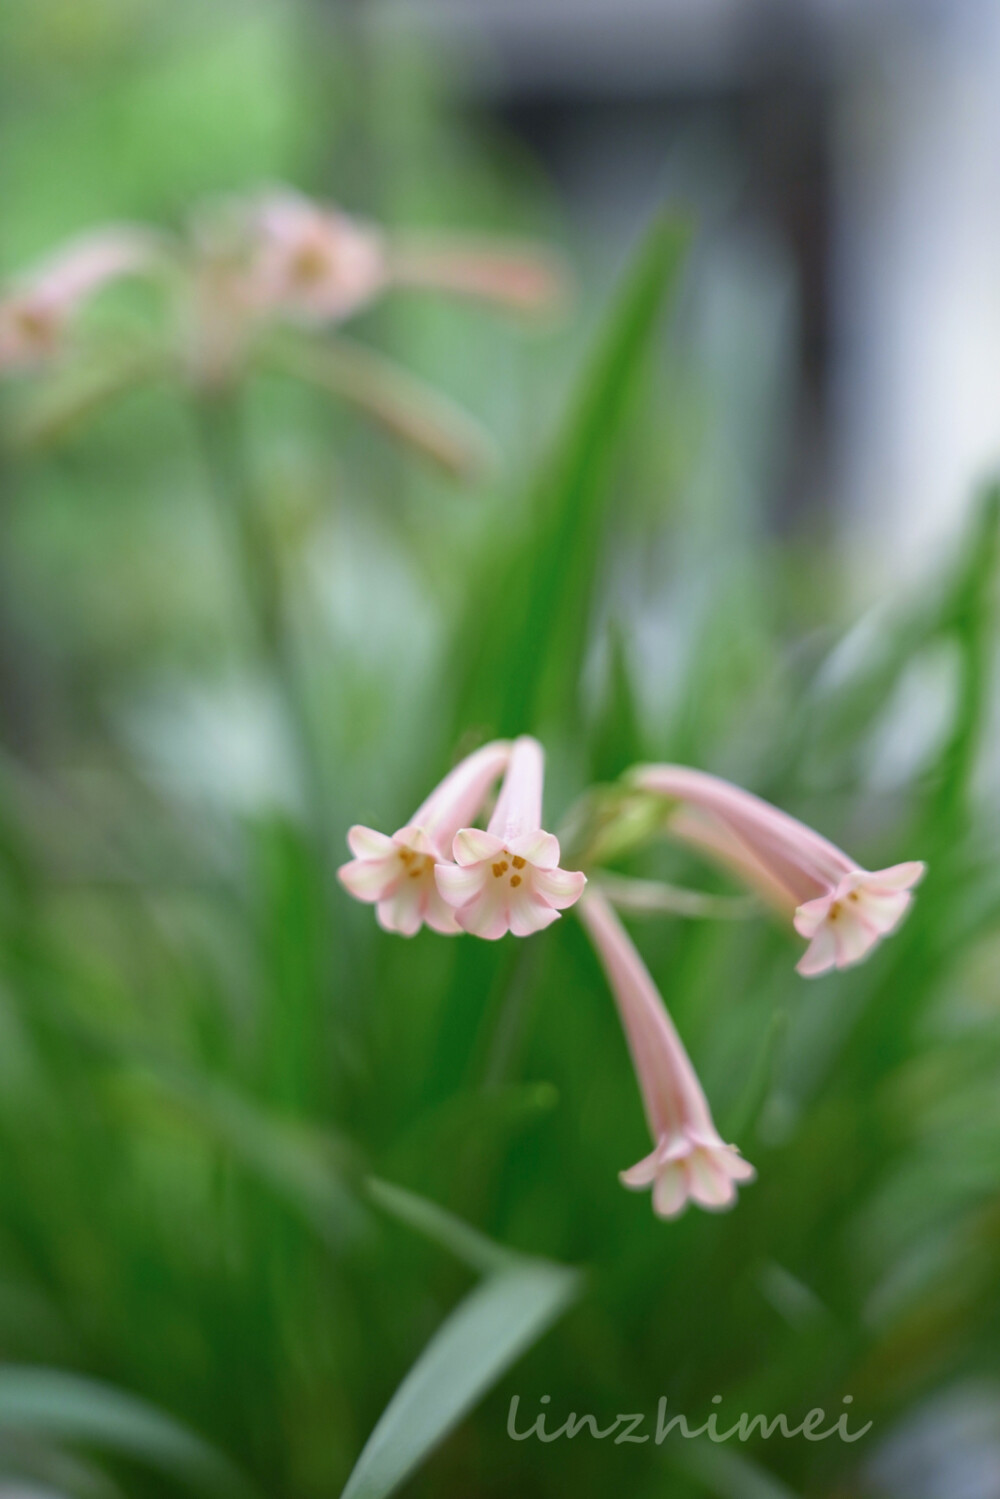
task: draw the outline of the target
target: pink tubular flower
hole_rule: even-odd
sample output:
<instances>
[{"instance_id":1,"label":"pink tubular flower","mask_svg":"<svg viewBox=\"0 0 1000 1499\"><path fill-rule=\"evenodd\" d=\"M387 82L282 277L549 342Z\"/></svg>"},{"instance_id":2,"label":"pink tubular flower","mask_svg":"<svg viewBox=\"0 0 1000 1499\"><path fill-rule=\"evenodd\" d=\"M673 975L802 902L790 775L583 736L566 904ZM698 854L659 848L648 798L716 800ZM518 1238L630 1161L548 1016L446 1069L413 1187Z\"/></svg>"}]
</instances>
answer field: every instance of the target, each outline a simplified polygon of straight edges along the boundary
<instances>
[{"instance_id":1,"label":"pink tubular flower","mask_svg":"<svg viewBox=\"0 0 1000 1499\"><path fill-rule=\"evenodd\" d=\"M333 206L317 203L289 187L274 187L243 209L250 254L250 277L260 311L282 313L310 324L337 323L353 315L390 287L432 290L493 302L516 311L531 312L559 303L569 280L557 258L532 246L490 241L430 241L395 245L376 227L353 218Z\"/></svg>"},{"instance_id":2,"label":"pink tubular flower","mask_svg":"<svg viewBox=\"0 0 1000 1499\"><path fill-rule=\"evenodd\" d=\"M579 916L594 946L613 993L634 1064L655 1149L619 1177L627 1187L638 1190L652 1185L653 1211L662 1218L671 1219L683 1213L689 1200L713 1211L728 1208L736 1200L736 1183L753 1181L756 1173L734 1145L725 1145L714 1124L705 1095L685 1049L649 973L615 913L602 895L592 888L579 905Z\"/></svg>"},{"instance_id":3,"label":"pink tubular flower","mask_svg":"<svg viewBox=\"0 0 1000 1499\"><path fill-rule=\"evenodd\" d=\"M49 361L60 353L69 321L86 300L108 282L145 269L157 258L159 247L155 234L137 226L110 226L70 242L32 273L18 281L0 300L0 370L32 369Z\"/></svg>"},{"instance_id":4,"label":"pink tubular flower","mask_svg":"<svg viewBox=\"0 0 1000 1499\"><path fill-rule=\"evenodd\" d=\"M256 243L250 273L261 305L310 323L342 321L373 299L385 286L387 273L382 234L333 208L321 206L288 188L278 188L260 198L250 213L251 231Z\"/></svg>"},{"instance_id":5,"label":"pink tubular flower","mask_svg":"<svg viewBox=\"0 0 1000 1499\"><path fill-rule=\"evenodd\" d=\"M686 816L678 826L679 834L743 876L749 883L792 910L795 930L811 944L796 968L807 977L858 963L899 924L912 902L912 889L924 875L925 865L915 860L873 872L864 870L825 838L760 798L708 773L672 765L637 766L629 781L642 790L678 800L694 808L704 818L701 836L698 819Z\"/></svg>"},{"instance_id":6,"label":"pink tubular flower","mask_svg":"<svg viewBox=\"0 0 1000 1499\"><path fill-rule=\"evenodd\" d=\"M339 879L356 899L375 904L378 923L386 930L412 937L424 922L440 934L456 934L461 930L452 909L440 896L435 879L435 864L444 858L458 829L477 814L492 786L506 768L510 753L510 743L498 741L484 746L459 763L414 813L410 823L390 837L368 827L353 825L348 834L348 844L355 858L338 869Z\"/></svg>"},{"instance_id":7,"label":"pink tubular flower","mask_svg":"<svg viewBox=\"0 0 1000 1499\"><path fill-rule=\"evenodd\" d=\"M438 888L445 901L456 910L458 923L466 931L490 940L498 939L510 930L517 936L527 936L550 925L579 898L587 881L583 873L559 869L560 848L557 838L541 829L544 752L537 740L524 735L514 742L501 794L486 831L466 826L457 833L452 847L456 864L439 863L436 870Z\"/></svg>"},{"instance_id":8,"label":"pink tubular flower","mask_svg":"<svg viewBox=\"0 0 1000 1499\"><path fill-rule=\"evenodd\" d=\"M443 291L449 294L492 303L523 313L532 313L559 305L566 297L570 276L557 257L534 246L468 240L450 243L418 242L391 246L388 264L390 280L396 287Z\"/></svg>"}]
</instances>

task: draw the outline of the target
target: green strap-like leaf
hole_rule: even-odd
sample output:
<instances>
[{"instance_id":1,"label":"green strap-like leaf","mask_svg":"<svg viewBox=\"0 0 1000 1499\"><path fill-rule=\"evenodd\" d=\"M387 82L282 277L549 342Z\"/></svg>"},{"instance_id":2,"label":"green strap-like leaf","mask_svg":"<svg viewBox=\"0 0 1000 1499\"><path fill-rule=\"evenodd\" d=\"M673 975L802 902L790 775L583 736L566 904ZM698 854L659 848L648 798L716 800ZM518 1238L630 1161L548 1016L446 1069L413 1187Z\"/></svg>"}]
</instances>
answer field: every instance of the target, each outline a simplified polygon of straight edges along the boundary
<instances>
[{"instance_id":1,"label":"green strap-like leaf","mask_svg":"<svg viewBox=\"0 0 1000 1499\"><path fill-rule=\"evenodd\" d=\"M463 722L489 722L505 734L537 729L542 702L549 717L563 715L574 702L581 661L588 642L587 628L592 581L605 530L610 465L629 412L644 358L652 346L661 309L676 284L689 239L687 224L664 216L655 220L609 313L578 384L552 458L537 482L530 509L531 534L518 536L505 568L491 558L490 606L485 608L483 588L471 591L467 628L459 632L463 658L456 667Z\"/></svg>"},{"instance_id":2,"label":"green strap-like leaf","mask_svg":"<svg viewBox=\"0 0 1000 1499\"><path fill-rule=\"evenodd\" d=\"M344 1489L342 1499L385 1499L432 1451L516 1359L539 1338L572 1301L581 1281L577 1271L543 1261L522 1259L488 1277L475 1288L442 1325L404 1379L376 1425Z\"/></svg>"},{"instance_id":3,"label":"green strap-like leaf","mask_svg":"<svg viewBox=\"0 0 1000 1499\"><path fill-rule=\"evenodd\" d=\"M369 1197L382 1210L446 1250L479 1274L489 1274L509 1267L520 1260L520 1256L489 1238L427 1199L395 1185L376 1178L370 1178L366 1184Z\"/></svg>"},{"instance_id":4,"label":"green strap-like leaf","mask_svg":"<svg viewBox=\"0 0 1000 1499\"><path fill-rule=\"evenodd\" d=\"M250 1499L254 1492L230 1460L174 1419L143 1400L101 1382L57 1369L8 1366L0 1367L0 1433L48 1437L58 1442L80 1442L107 1452L135 1458L176 1478L181 1478L200 1493Z\"/></svg>"}]
</instances>

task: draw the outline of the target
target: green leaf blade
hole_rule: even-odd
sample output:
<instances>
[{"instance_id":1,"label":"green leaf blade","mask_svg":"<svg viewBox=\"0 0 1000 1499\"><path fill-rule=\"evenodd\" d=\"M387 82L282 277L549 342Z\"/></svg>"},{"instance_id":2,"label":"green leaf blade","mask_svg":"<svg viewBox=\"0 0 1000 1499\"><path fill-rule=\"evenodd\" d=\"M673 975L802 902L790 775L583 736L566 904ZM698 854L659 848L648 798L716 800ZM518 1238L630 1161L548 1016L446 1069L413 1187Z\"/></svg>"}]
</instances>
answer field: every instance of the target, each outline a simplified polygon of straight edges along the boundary
<instances>
[{"instance_id":1,"label":"green leaf blade","mask_svg":"<svg viewBox=\"0 0 1000 1499\"><path fill-rule=\"evenodd\" d=\"M342 1499L386 1499L441 1442L498 1378L545 1332L576 1296L581 1282L580 1272L548 1262L524 1259L488 1277L473 1290L438 1330L396 1391L374 1429L342 1493Z\"/></svg>"}]
</instances>

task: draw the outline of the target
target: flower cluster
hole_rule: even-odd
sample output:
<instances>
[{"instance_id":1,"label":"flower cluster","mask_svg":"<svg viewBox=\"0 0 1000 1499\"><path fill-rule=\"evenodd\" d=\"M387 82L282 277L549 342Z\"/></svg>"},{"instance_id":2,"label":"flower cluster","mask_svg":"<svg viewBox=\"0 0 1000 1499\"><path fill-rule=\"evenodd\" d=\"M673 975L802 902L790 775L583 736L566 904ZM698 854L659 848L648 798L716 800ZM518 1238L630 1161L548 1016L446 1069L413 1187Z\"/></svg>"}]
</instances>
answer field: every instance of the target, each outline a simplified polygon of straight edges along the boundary
<instances>
[{"instance_id":1,"label":"flower cluster","mask_svg":"<svg viewBox=\"0 0 1000 1499\"><path fill-rule=\"evenodd\" d=\"M524 937L549 925L581 896L586 880L581 872L561 870L559 840L542 829L543 753L537 741L525 735L512 743L498 742L486 746L459 764L428 797L406 826L390 837L369 828L355 825L347 836L354 859L340 868L339 877L355 898L376 904L377 919L384 928L410 937L425 923L442 934L471 933L494 941L509 932ZM469 826L502 774L502 788L486 831Z\"/></svg>"},{"instance_id":2,"label":"flower cluster","mask_svg":"<svg viewBox=\"0 0 1000 1499\"><path fill-rule=\"evenodd\" d=\"M453 473L462 475L479 467L487 444L468 418L385 359L341 337L342 326L391 289L431 291L483 301L517 313L539 313L561 302L567 279L560 263L548 252L531 245L493 241L400 239L287 187L278 186L245 196L220 199L196 208L186 234L177 236L135 225L110 226L82 236L0 288L0 376L40 374L94 353L82 334L82 314L104 289L126 277L140 276L162 288L171 312L163 337L154 339L158 360L144 347L142 361L124 362L121 382L103 380L104 399L132 388L140 377L180 375L202 397L229 391L250 368L269 369L310 384L349 404Z\"/></svg>"},{"instance_id":3,"label":"flower cluster","mask_svg":"<svg viewBox=\"0 0 1000 1499\"><path fill-rule=\"evenodd\" d=\"M466 932L493 940L509 932L521 938L547 927L574 904L611 987L634 1066L654 1149L620 1176L629 1188L651 1187L654 1211L662 1218L675 1218L692 1202L714 1211L733 1205L739 1184L754 1180L755 1170L718 1132L698 1077L665 1005L612 904L628 906L638 894L636 909L716 912L692 893L606 875L596 868L590 889L584 871L561 869L559 841L542 828L543 752L535 738L487 744L454 768L402 829L390 836L356 825L347 836L354 859L339 870L341 881L356 898L376 904L378 920L385 929L412 936L424 923L441 933ZM636 767L626 775L617 818L626 824L639 798L654 815L640 817L638 826L678 837L727 870L779 912L808 944L797 971L810 977L862 961L904 919L925 866L918 861L869 872L819 834L767 802L717 777L687 767L663 764ZM485 830L470 825L502 775L501 789Z\"/></svg>"},{"instance_id":4,"label":"flower cluster","mask_svg":"<svg viewBox=\"0 0 1000 1499\"><path fill-rule=\"evenodd\" d=\"M628 780L638 789L680 805L672 820L674 832L741 877L780 911L791 911L794 928L810 944L796 967L803 976L816 976L832 968L846 968L866 958L881 938L895 930L912 902L912 890L926 871L923 863L910 860L873 873L860 868L847 854L805 825L756 796L714 776L682 766L654 765L633 769Z\"/></svg>"}]
</instances>

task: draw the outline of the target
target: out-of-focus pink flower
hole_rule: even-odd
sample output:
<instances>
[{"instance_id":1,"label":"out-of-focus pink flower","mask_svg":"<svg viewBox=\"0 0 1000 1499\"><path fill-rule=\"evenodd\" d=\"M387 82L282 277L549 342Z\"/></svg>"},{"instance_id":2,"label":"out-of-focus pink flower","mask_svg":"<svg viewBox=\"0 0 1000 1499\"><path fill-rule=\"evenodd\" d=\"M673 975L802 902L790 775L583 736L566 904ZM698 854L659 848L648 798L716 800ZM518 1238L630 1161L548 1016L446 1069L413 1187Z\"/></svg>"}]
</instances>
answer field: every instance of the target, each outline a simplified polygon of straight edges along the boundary
<instances>
[{"instance_id":1,"label":"out-of-focus pink flower","mask_svg":"<svg viewBox=\"0 0 1000 1499\"><path fill-rule=\"evenodd\" d=\"M490 301L515 310L530 312L557 304L565 293L569 278L554 255L532 246L492 241L432 240L395 244L382 231L331 206L320 204L288 187L275 187L243 207L252 294L259 310L284 315L313 325L346 320L391 286L433 290Z\"/></svg>"},{"instance_id":2,"label":"out-of-focus pink flower","mask_svg":"<svg viewBox=\"0 0 1000 1499\"><path fill-rule=\"evenodd\" d=\"M390 246L388 254L388 277L395 286L444 291L449 294L490 302L521 312L530 313L559 306L565 299L571 278L558 257L535 246L511 244L471 239L449 243L419 242Z\"/></svg>"},{"instance_id":3,"label":"out-of-focus pink flower","mask_svg":"<svg viewBox=\"0 0 1000 1499\"><path fill-rule=\"evenodd\" d=\"M712 1211L731 1207L737 1195L736 1183L753 1181L756 1173L734 1145L726 1145L716 1129L703 1090L681 1040L644 963L605 897L592 887L582 900L577 911L590 937L614 995L631 1054L654 1147L652 1152L620 1175L623 1184L636 1190L651 1186L654 1212L663 1219L680 1216L690 1200Z\"/></svg>"},{"instance_id":4,"label":"out-of-focus pink flower","mask_svg":"<svg viewBox=\"0 0 1000 1499\"><path fill-rule=\"evenodd\" d=\"M523 937L548 926L579 899L587 880L583 873L559 869L560 849L557 837L541 829L544 759L541 744L527 735L515 740L502 790L486 831L465 826L456 835L453 846L455 864L439 862L436 872L438 887L445 901L456 910L458 923L466 931L493 941L509 931Z\"/></svg>"},{"instance_id":5,"label":"out-of-focus pink flower","mask_svg":"<svg viewBox=\"0 0 1000 1499\"><path fill-rule=\"evenodd\" d=\"M104 285L123 276L147 270L162 253L162 244L154 233L139 226L120 225L103 228L73 240L32 271L16 280L0 300L0 370L28 370L45 364L58 356L64 345L68 325L81 306Z\"/></svg>"},{"instance_id":6,"label":"out-of-focus pink flower","mask_svg":"<svg viewBox=\"0 0 1000 1499\"><path fill-rule=\"evenodd\" d=\"M250 209L251 258L250 271L255 298L262 309L273 310L308 323L339 322L371 301L386 286L387 264L383 237L377 229L354 219L336 209L320 205L288 188L280 188L263 195Z\"/></svg>"},{"instance_id":7,"label":"out-of-focus pink flower","mask_svg":"<svg viewBox=\"0 0 1000 1499\"><path fill-rule=\"evenodd\" d=\"M383 929L412 937L424 923L441 934L457 934L461 929L450 906L440 897L435 878L435 864L446 858L457 830L478 814L493 784L504 772L511 750L509 742L499 741L486 745L459 763L415 812L409 824L390 836L357 824L348 832L348 844L355 858L338 869L339 878L355 899L376 904L376 916Z\"/></svg>"},{"instance_id":8,"label":"out-of-focus pink flower","mask_svg":"<svg viewBox=\"0 0 1000 1499\"><path fill-rule=\"evenodd\" d=\"M744 877L751 886L792 912L795 929L811 944L797 966L801 975L812 976L859 962L899 924L912 902L912 890L926 872L923 862L911 861L873 872L861 869L848 855L807 826L758 797L708 773L673 765L638 766L630 775L630 782L641 790L677 800L696 810L698 816L685 815L677 826L681 836Z\"/></svg>"}]
</instances>

